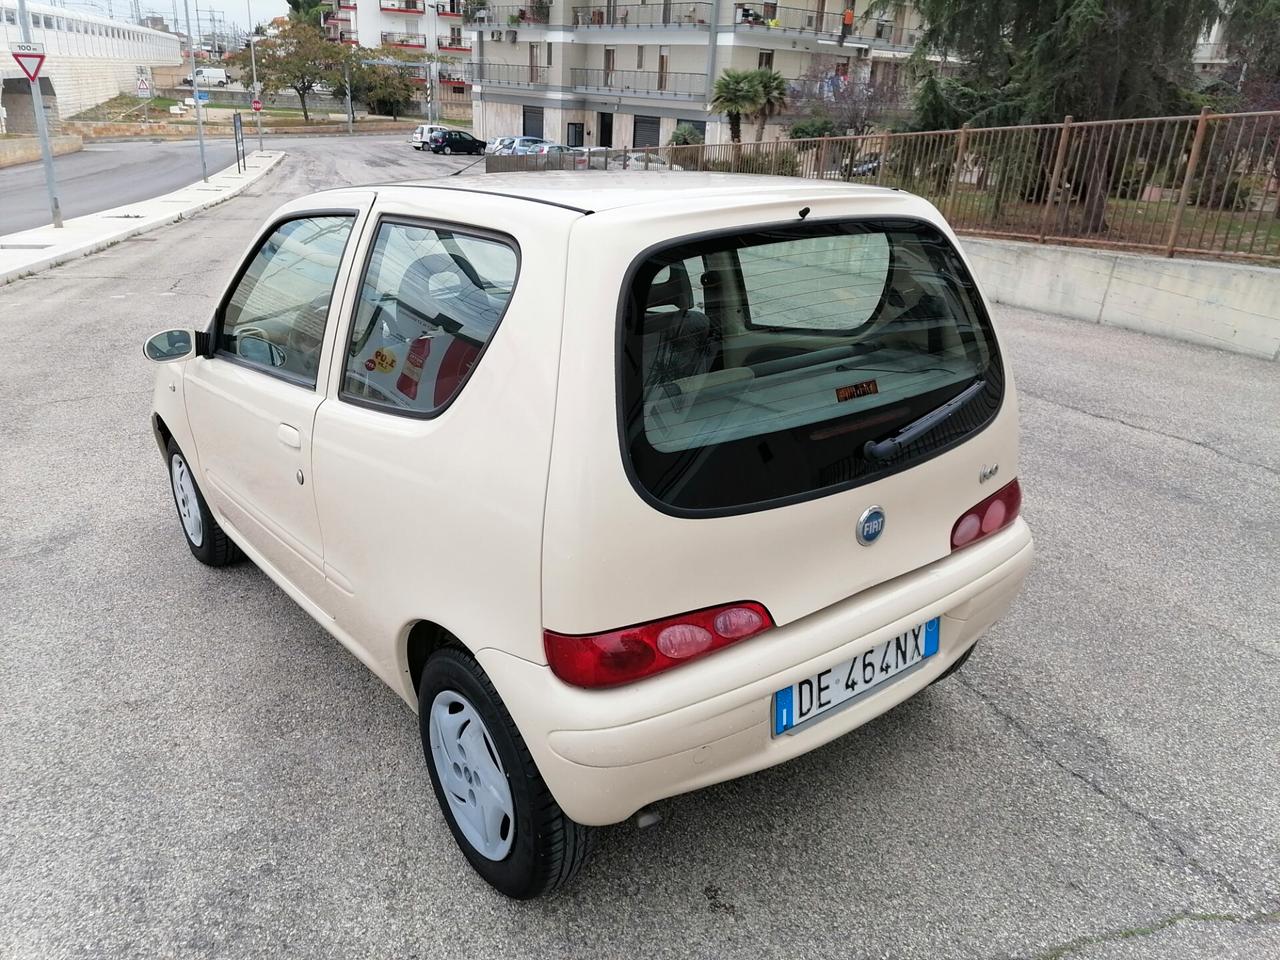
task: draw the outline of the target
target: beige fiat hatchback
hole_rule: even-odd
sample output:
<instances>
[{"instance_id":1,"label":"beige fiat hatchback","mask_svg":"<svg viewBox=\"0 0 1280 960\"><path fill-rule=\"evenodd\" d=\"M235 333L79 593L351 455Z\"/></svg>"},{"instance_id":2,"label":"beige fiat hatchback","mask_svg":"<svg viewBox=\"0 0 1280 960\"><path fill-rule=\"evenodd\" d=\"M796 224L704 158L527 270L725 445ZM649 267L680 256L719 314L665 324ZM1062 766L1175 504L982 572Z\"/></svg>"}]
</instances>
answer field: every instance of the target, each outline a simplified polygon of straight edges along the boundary
<instances>
[{"instance_id":1,"label":"beige fiat hatchback","mask_svg":"<svg viewBox=\"0 0 1280 960\"><path fill-rule=\"evenodd\" d=\"M1012 380L987 308L951 231L928 202L895 190L750 176L587 172L462 178L328 191L285 205L253 240L211 319L153 336L144 351L159 367L152 418L188 546L198 560L217 567L246 555L416 710L433 791L462 853L487 882L513 898L540 896L570 879L588 856L595 826L621 822L655 801L780 763L840 737L957 669L1015 596L1031 563L1032 538L1019 513L1017 408Z\"/></svg>"}]
</instances>

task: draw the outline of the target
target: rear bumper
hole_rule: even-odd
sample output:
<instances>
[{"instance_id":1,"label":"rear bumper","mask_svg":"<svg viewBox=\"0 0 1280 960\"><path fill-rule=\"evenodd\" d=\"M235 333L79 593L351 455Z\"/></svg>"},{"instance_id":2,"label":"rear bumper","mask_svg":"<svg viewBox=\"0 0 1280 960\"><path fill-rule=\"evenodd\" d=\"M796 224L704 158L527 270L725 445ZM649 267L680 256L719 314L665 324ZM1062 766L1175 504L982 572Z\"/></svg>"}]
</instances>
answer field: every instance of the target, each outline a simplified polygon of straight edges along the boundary
<instances>
[{"instance_id":1,"label":"rear bumper","mask_svg":"<svg viewBox=\"0 0 1280 960\"><path fill-rule=\"evenodd\" d=\"M546 667L488 648L477 655L510 709L550 789L564 811L578 822L600 825L619 822L649 803L773 766L814 749L858 727L920 691L947 670L1012 604L1030 567L1033 549L1030 531L1021 519L1004 532L943 560L674 672L617 690L585 691L563 685ZM791 735L771 737L771 695L778 689L828 668L935 616L941 616L939 652L918 668L818 722Z\"/></svg>"}]
</instances>

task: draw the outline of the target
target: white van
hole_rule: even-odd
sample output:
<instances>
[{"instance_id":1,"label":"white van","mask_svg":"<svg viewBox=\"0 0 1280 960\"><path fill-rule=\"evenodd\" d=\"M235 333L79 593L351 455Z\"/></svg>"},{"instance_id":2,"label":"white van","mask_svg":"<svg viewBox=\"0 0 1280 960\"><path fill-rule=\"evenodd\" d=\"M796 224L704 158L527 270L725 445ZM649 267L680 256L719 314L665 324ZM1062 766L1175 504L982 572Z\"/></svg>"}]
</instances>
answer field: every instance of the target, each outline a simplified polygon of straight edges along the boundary
<instances>
[{"instance_id":1,"label":"white van","mask_svg":"<svg viewBox=\"0 0 1280 960\"><path fill-rule=\"evenodd\" d=\"M229 79L226 69L221 68L199 67L194 71L200 85L205 87L212 86L224 87L228 85ZM189 74L183 81L185 85L192 85L192 78Z\"/></svg>"},{"instance_id":2,"label":"white van","mask_svg":"<svg viewBox=\"0 0 1280 960\"><path fill-rule=\"evenodd\" d=\"M586 858L598 826L620 822L650 803L784 762L844 735L960 668L985 630L1011 606L1032 561L1032 537L1020 514L1018 410L1011 373L984 299L951 230L930 203L898 190L795 179L702 173L568 173L475 176L326 191L282 206L251 243L213 314L153 337L143 349L158 367L152 418L189 552L214 567L246 556L416 710L433 792L461 850L487 882L511 897L536 897L568 881Z\"/></svg>"}]
</instances>

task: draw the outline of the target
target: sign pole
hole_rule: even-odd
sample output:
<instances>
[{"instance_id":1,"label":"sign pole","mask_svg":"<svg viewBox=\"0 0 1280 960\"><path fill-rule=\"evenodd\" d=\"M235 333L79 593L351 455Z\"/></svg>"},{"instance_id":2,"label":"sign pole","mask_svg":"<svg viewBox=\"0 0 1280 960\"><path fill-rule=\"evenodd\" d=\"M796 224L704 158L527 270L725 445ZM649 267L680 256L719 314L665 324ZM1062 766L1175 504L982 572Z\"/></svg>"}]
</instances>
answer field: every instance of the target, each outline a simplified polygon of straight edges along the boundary
<instances>
[{"instance_id":1,"label":"sign pole","mask_svg":"<svg viewBox=\"0 0 1280 960\"><path fill-rule=\"evenodd\" d=\"M256 71L256 53L254 42L252 15L250 0L246 0L246 6L249 18L248 28L250 32L248 42L250 47L253 90L253 99L257 99L260 95ZM258 145L259 152L263 151L263 139L261 109L255 109Z\"/></svg>"},{"instance_id":2,"label":"sign pole","mask_svg":"<svg viewBox=\"0 0 1280 960\"><path fill-rule=\"evenodd\" d=\"M191 29L190 6L188 0L184 0L184 9L186 20L189 43L193 97L195 104L199 150L203 181L207 183L208 179L203 132L202 107L199 92L199 87L195 53L195 46L196 40Z\"/></svg>"},{"instance_id":3,"label":"sign pole","mask_svg":"<svg viewBox=\"0 0 1280 960\"><path fill-rule=\"evenodd\" d=\"M29 81L37 132L40 145L52 220L54 228L63 228L63 222L56 184L52 155L37 68L37 75ZM32 44L30 18L27 12L26 0L18 0L17 11L23 44Z\"/></svg>"}]
</instances>

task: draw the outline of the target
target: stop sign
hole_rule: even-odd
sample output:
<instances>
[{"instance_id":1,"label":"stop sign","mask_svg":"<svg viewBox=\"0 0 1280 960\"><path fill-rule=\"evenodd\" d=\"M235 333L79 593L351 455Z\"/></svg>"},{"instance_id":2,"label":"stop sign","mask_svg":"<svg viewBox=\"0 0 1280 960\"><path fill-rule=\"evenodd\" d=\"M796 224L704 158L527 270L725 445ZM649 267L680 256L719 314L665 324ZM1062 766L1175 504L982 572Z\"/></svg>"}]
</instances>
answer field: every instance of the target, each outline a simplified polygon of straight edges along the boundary
<instances>
[{"instance_id":1,"label":"stop sign","mask_svg":"<svg viewBox=\"0 0 1280 960\"><path fill-rule=\"evenodd\" d=\"M253 99L251 105L253 112L260 112L262 109L262 103L260 99Z\"/></svg>"}]
</instances>

